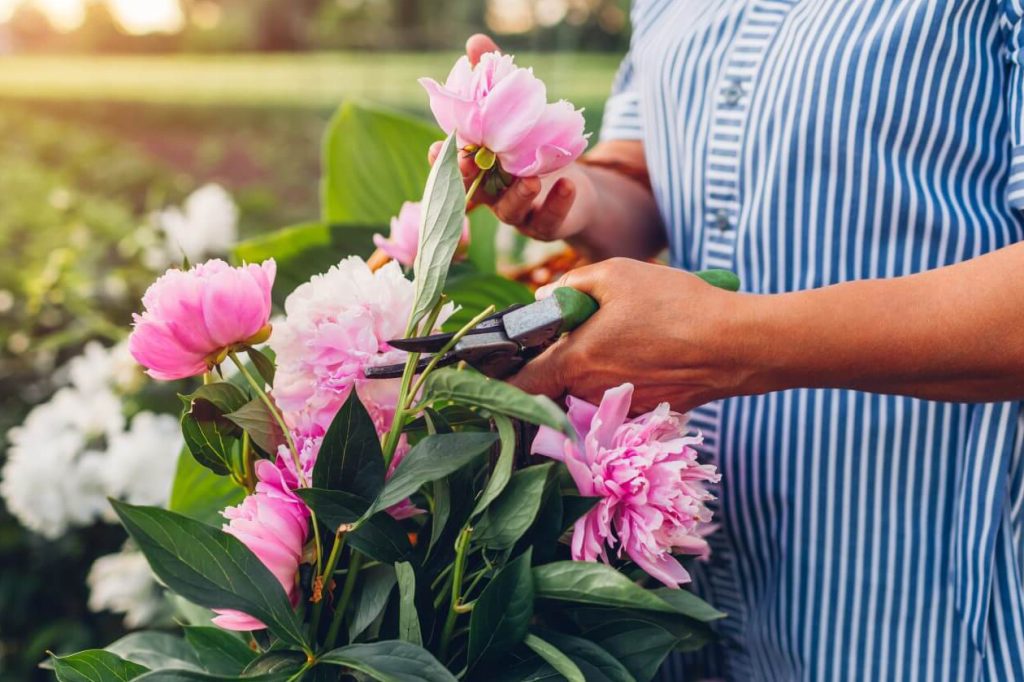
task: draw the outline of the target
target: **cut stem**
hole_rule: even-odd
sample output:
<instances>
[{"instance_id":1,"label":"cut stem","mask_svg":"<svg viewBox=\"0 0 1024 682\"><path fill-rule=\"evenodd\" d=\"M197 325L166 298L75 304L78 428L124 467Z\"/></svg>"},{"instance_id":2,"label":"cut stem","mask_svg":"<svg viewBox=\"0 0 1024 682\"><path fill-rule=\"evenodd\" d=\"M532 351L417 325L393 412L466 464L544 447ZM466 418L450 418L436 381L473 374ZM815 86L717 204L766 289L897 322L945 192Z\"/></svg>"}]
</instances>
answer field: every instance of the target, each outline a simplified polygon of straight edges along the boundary
<instances>
[{"instance_id":1,"label":"cut stem","mask_svg":"<svg viewBox=\"0 0 1024 682\"><path fill-rule=\"evenodd\" d=\"M334 615L328 632L325 641L326 648L332 648L336 641L345 612L350 601L363 560L363 554L352 551L351 560L341 596L336 606Z\"/></svg>"},{"instance_id":2,"label":"cut stem","mask_svg":"<svg viewBox=\"0 0 1024 682\"><path fill-rule=\"evenodd\" d=\"M442 633L440 647L440 656L442 661L446 659L452 635L458 614L457 608L461 605L462 585L472 531L472 527L466 526L461 531L456 541L455 549L456 553L454 564L453 579L449 609Z\"/></svg>"}]
</instances>

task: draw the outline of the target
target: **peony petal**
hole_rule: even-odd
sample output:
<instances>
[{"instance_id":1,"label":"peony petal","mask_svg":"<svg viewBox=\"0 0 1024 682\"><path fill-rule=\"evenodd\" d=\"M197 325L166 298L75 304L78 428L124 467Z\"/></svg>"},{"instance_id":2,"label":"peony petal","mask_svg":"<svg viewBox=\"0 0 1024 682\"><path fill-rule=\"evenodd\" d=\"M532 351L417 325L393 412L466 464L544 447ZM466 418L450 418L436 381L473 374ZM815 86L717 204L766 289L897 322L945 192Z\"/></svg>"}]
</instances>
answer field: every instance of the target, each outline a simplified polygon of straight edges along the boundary
<instances>
[{"instance_id":1,"label":"peony petal","mask_svg":"<svg viewBox=\"0 0 1024 682\"><path fill-rule=\"evenodd\" d=\"M255 618L239 611L226 609L214 609L214 613L220 614L210 621L220 628L232 631L249 631L265 629L267 627L262 622Z\"/></svg>"},{"instance_id":2,"label":"peony petal","mask_svg":"<svg viewBox=\"0 0 1024 682\"><path fill-rule=\"evenodd\" d=\"M546 456L561 461L564 457L565 443L571 439L554 429L545 426L541 426L531 446L530 454Z\"/></svg>"},{"instance_id":3,"label":"peony petal","mask_svg":"<svg viewBox=\"0 0 1024 682\"><path fill-rule=\"evenodd\" d=\"M649 556L640 548L630 545L625 545L626 552L635 563L650 576L660 581L669 588L676 589L681 585L690 582L691 577L684 567L670 554L666 552L655 558Z\"/></svg>"},{"instance_id":4,"label":"peony petal","mask_svg":"<svg viewBox=\"0 0 1024 682\"><path fill-rule=\"evenodd\" d=\"M514 147L503 152L500 157L502 168L516 177L527 177L544 175L560 169L580 156L587 147L587 137L584 133L585 123L582 113L567 102L561 101L547 105L536 125Z\"/></svg>"},{"instance_id":5,"label":"peony petal","mask_svg":"<svg viewBox=\"0 0 1024 682\"><path fill-rule=\"evenodd\" d=\"M498 83L482 102L481 108L482 120L481 136L483 145L498 155L515 147L530 131L536 125L546 106L546 90L544 84L527 69L518 69Z\"/></svg>"}]
</instances>

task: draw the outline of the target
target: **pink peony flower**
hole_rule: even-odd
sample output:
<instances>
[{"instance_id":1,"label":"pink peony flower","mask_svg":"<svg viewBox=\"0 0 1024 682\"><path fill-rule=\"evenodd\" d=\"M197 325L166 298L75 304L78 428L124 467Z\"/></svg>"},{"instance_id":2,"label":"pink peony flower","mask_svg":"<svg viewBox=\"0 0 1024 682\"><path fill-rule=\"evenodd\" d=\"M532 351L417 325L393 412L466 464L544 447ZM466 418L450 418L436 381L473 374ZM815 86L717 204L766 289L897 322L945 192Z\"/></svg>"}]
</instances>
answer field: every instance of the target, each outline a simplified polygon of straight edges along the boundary
<instances>
[{"instance_id":1,"label":"pink peony flower","mask_svg":"<svg viewBox=\"0 0 1024 682\"><path fill-rule=\"evenodd\" d=\"M393 259L405 266L411 266L415 259L418 247L421 216L421 202L405 202L402 206L398 216L391 219L389 236L386 240L383 235L375 234L373 238L375 245ZM470 237L469 228L469 220L465 219L460 246L467 245Z\"/></svg>"},{"instance_id":2,"label":"pink peony flower","mask_svg":"<svg viewBox=\"0 0 1024 682\"><path fill-rule=\"evenodd\" d=\"M438 123L447 134L456 131L460 145L472 149L483 148L493 153L504 171L518 177L545 175L564 167L582 154L587 144L582 113L567 102L548 103L545 85L530 70L514 66L513 57L495 52L483 55L475 68L464 55L455 64L443 86L428 77L419 81L429 95L431 109Z\"/></svg>"},{"instance_id":3,"label":"pink peony flower","mask_svg":"<svg viewBox=\"0 0 1024 682\"><path fill-rule=\"evenodd\" d=\"M170 269L148 288L142 300L145 309L141 315L134 315L134 328L129 339L129 351L154 379L173 380L201 374L223 359L222 355L228 348L263 341L269 332L268 322L271 304L271 291L276 272L276 263L272 260L233 268L221 260L210 260L186 271Z\"/></svg>"},{"instance_id":4,"label":"pink peony flower","mask_svg":"<svg viewBox=\"0 0 1024 682\"><path fill-rule=\"evenodd\" d=\"M572 397L568 399L568 418L579 436L578 441L545 427L537 434L531 452L560 460L566 465L582 495L602 498L593 509L575 523L571 546L574 560L609 562L607 548L616 546L652 577L673 588L690 581L689 574L672 554L679 553L707 556L709 548L704 538L712 515L704 503L712 499L703 484L721 479L714 466L698 464L696 451L690 446L701 443L701 436L687 436L683 416L670 410L667 402L637 418L627 419L634 387L628 383L606 391L599 407Z\"/></svg>"},{"instance_id":5,"label":"pink peony flower","mask_svg":"<svg viewBox=\"0 0 1024 682\"><path fill-rule=\"evenodd\" d=\"M275 576L288 596L293 606L297 606L300 594L296 578L309 528L309 512L303 502L291 492L280 470L267 460L261 460L256 463L257 484L255 492L245 498L241 504L225 509L222 513L228 522L223 529L244 543ZM266 626L256 618L236 610L219 609L213 623L225 629L244 631L261 629Z\"/></svg>"},{"instance_id":6,"label":"pink peony flower","mask_svg":"<svg viewBox=\"0 0 1024 682\"><path fill-rule=\"evenodd\" d=\"M406 353L389 347L387 340L402 337L414 301L415 287L402 273L400 266L393 262L374 272L359 257L348 257L325 273L298 287L285 302L286 318L276 325L269 344L276 354L277 368L273 388L274 397L292 431L307 480L312 471L323 437L337 413L354 390L368 411L380 435L389 430L394 416L400 388L400 380L368 380L365 375L366 367L404 362ZM299 482L291 456L278 456L278 464L292 488ZM410 515L412 506L390 509L395 516ZM391 463L392 471L407 448L403 442ZM441 316L441 323L452 313L450 304Z\"/></svg>"}]
</instances>

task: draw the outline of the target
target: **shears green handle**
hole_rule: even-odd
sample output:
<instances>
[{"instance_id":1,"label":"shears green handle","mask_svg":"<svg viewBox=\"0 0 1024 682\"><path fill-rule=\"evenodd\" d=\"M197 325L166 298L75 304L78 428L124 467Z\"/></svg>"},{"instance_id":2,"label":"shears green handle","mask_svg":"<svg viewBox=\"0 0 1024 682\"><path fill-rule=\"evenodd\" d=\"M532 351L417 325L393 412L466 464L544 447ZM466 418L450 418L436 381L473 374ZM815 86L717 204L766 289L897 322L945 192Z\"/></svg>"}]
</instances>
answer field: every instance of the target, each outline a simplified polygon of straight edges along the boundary
<instances>
[{"instance_id":1,"label":"shears green handle","mask_svg":"<svg viewBox=\"0 0 1024 682\"><path fill-rule=\"evenodd\" d=\"M570 287L559 287L553 292L553 296L557 301L561 310L563 323L559 333L565 333L574 330L592 316L599 308L597 301L589 295ZM694 274L713 286L733 292L738 291L740 284L738 276L731 271L720 269L701 270Z\"/></svg>"}]
</instances>

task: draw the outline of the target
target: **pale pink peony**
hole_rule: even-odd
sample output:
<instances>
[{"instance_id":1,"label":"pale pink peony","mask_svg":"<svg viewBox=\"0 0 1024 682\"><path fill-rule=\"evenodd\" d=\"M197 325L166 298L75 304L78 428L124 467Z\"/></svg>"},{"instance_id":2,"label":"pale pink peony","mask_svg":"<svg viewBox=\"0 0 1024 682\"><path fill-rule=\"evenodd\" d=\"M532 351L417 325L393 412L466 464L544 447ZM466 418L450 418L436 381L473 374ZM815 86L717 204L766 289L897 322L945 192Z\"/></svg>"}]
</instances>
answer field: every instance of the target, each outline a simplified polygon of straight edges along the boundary
<instances>
[{"instance_id":1,"label":"pale pink peony","mask_svg":"<svg viewBox=\"0 0 1024 682\"><path fill-rule=\"evenodd\" d=\"M293 606L297 605L300 597L297 575L309 529L309 512L303 502L291 492L281 471L267 460L261 460L256 463L257 485L254 493L246 497L240 505L225 509L222 513L228 521L223 530L234 536L249 548L280 582ZM228 630L248 631L265 628L265 624L250 615L231 609L214 609L218 616L213 619L213 623Z\"/></svg>"},{"instance_id":2,"label":"pale pink peony","mask_svg":"<svg viewBox=\"0 0 1024 682\"><path fill-rule=\"evenodd\" d=\"M415 259L418 248L421 217L421 202L405 202L402 206L398 216L391 219L389 238L376 233L373 238L375 245L393 259L405 266L411 266ZM468 218L464 221L460 247L468 244L470 236Z\"/></svg>"},{"instance_id":3,"label":"pale pink peony","mask_svg":"<svg viewBox=\"0 0 1024 682\"><path fill-rule=\"evenodd\" d=\"M392 425L400 386L400 380L370 380L364 375L367 367L405 362L406 353L390 347L386 341L403 336L415 295L414 283L405 278L399 265L393 262L374 272L359 257L348 257L325 273L298 287L285 302L286 318L276 324L269 344L276 354L277 368L272 392L295 439L305 478L309 480L323 437L337 413L354 390L368 411L379 434L385 433ZM291 454L279 453L278 464L293 488L299 482ZM409 515L412 506L400 506L389 511L398 516ZM407 448L403 442L391 463L392 471ZM453 310L449 304L440 319L445 320Z\"/></svg>"},{"instance_id":4,"label":"pale pink peony","mask_svg":"<svg viewBox=\"0 0 1024 682\"><path fill-rule=\"evenodd\" d=\"M187 271L171 269L155 281L143 296L144 313L134 315L134 328L129 338L129 351L154 379L171 380L198 375L208 370L226 349L263 340L268 332L272 288L277 266L272 259L261 263L232 267L223 261L215 259L195 266Z\"/></svg>"},{"instance_id":5,"label":"pale pink peony","mask_svg":"<svg viewBox=\"0 0 1024 682\"><path fill-rule=\"evenodd\" d=\"M460 146L474 148L482 147L494 153L502 169L513 176L524 177L544 175L560 169L580 156L587 146L583 114L566 101L548 103L545 85L530 70L515 66L513 57L495 52L484 54L475 68L464 55L455 64L443 86L430 78L419 79L429 96L431 109L438 123L447 134L456 131Z\"/></svg>"},{"instance_id":6,"label":"pale pink peony","mask_svg":"<svg viewBox=\"0 0 1024 682\"><path fill-rule=\"evenodd\" d=\"M704 503L713 499L703 484L721 479L714 466L697 462L697 453L691 446L701 443L701 436L687 436L683 415L670 411L667 402L641 417L627 419L634 387L628 383L606 391L599 407L572 397L568 399L568 417L579 438L575 440L543 426L533 444L532 451L564 462L583 496L602 498L593 509L576 522L571 545L574 560L609 560L607 549L617 546L647 573L672 589L690 580L689 574L672 554L708 555L709 549L704 538L712 515Z\"/></svg>"}]
</instances>

